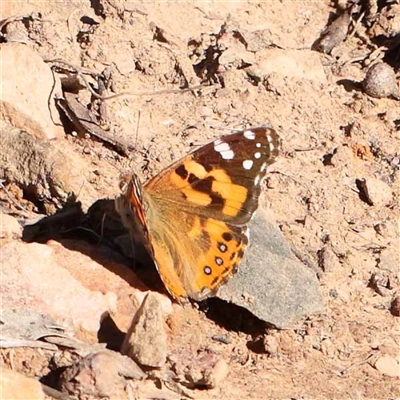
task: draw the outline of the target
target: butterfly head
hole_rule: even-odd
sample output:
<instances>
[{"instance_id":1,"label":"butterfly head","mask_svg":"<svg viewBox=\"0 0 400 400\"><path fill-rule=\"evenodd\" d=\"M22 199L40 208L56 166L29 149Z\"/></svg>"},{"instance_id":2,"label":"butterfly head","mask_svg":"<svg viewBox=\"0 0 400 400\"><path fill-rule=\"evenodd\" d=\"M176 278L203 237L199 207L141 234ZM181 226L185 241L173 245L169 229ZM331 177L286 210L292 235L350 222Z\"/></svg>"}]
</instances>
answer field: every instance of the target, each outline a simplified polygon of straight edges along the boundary
<instances>
[{"instance_id":1,"label":"butterfly head","mask_svg":"<svg viewBox=\"0 0 400 400\"><path fill-rule=\"evenodd\" d=\"M126 174L121 177L119 187L120 185L121 195L116 199L115 204L116 209L119 214L124 225L133 236L136 242L147 244L146 243L148 235L145 218L146 212L145 208L146 204L143 200L143 187L138 176L135 174Z\"/></svg>"}]
</instances>

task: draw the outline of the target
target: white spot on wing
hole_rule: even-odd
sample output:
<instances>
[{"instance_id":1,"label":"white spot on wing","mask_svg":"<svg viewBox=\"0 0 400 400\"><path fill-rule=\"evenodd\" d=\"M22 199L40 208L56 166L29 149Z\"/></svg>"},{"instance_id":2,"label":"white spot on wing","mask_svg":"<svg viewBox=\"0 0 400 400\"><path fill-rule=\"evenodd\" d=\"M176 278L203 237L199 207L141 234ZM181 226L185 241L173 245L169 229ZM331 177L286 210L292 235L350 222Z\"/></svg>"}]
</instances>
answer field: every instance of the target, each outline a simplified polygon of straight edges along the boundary
<instances>
[{"instance_id":1,"label":"white spot on wing","mask_svg":"<svg viewBox=\"0 0 400 400\"><path fill-rule=\"evenodd\" d=\"M254 132L250 130L246 130L245 132L244 130L244 137L250 140L254 140L255 138L255 134Z\"/></svg>"},{"instance_id":2,"label":"white spot on wing","mask_svg":"<svg viewBox=\"0 0 400 400\"><path fill-rule=\"evenodd\" d=\"M260 175L257 175L254 181L254 186L257 186L259 184L260 180Z\"/></svg>"},{"instance_id":3,"label":"white spot on wing","mask_svg":"<svg viewBox=\"0 0 400 400\"><path fill-rule=\"evenodd\" d=\"M224 142L220 139L214 142L214 150L220 153L221 157L226 160L229 160L234 158L234 153L230 148L229 144L226 142Z\"/></svg>"},{"instance_id":4,"label":"white spot on wing","mask_svg":"<svg viewBox=\"0 0 400 400\"><path fill-rule=\"evenodd\" d=\"M272 150L276 147L273 145L273 138L269 135L267 135L267 139L270 145L270 150Z\"/></svg>"},{"instance_id":5,"label":"white spot on wing","mask_svg":"<svg viewBox=\"0 0 400 400\"><path fill-rule=\"evenodd\" d=\"M261 153L260 152L256 152L254 155L255 158L258 159L261 157Z\"/></svg>"},{"instance_id":6,"label":"white spot on wing","mask_svg":"<svg viewBox=\"0 0 400 400\"><path fill-rule=\"evenodd\" d=\"M251 160L244 160L242 166L243 164L244 169L249 170L251 169L253 165L253 161Z\"/></svg>"},{"instance_id":7,"label":"white spot on wing","mask_svg":"<svg viewBox=\"0 0 400 400\"><path fill-rule=\"evenodd\" d=\"M261 148L261 143L257 143L256 146L257 148Z\"/></svg>"},{"instance_id":8,"label":"white spot on wing","mask_svg":"<svg viewBox=\"0 0 400 400\"><path fill-rule=\"evenodd\" d=\"M228 247L224 244L223 243L219 244L219 250L222 252L226 252L227 248Z\"/></svg>"},{"instance_id":9,"label":"white spot on wing","mask_svg":"<svg viewBox=\"0 0 400 400\"><path fill-rule=\"evenodd\" d=\"M234 152L231 150L226 151L220 152L221 155L223 159L228 160L233 159L234 157Z\"/></svg>"},{"instance_id":10,"label":"white spot on wing","mask_svg":"<svg viewBox=\"0 0 400 400\"><path fill-rule=\"evenodd\" d=\"M229 151L230 149L230 147L228 143L217 140L214 144L214 150L221 153L222 152Z\"/></svg>"}]
</instances>

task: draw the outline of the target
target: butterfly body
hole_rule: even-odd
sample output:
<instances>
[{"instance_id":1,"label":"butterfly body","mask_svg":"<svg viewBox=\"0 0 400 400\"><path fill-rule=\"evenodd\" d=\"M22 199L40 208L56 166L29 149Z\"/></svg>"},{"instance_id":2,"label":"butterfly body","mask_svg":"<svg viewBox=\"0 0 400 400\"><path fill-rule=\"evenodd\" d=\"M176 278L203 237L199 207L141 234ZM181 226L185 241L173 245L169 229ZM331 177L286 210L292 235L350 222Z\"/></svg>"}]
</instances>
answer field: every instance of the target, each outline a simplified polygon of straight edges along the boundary
<instances>
[{"instance_id":1,"label":"butterfly body","mask_svg":"<svg viewBox=\"0 0 400 400\"><path fill-rule=\"evenodd\" d=\"M258 200L261 190L261 181L265 174L267 166L275 160L279 150L279 137L270 126L262 126L225 136L200 148L168 167L142 186L136 175L126 176L121 182L122 194L116 201L116 206L124 224L135 237L140 237L153 259L163 282L171 295L177 299L190 298L199 301L214 295L219 287L236 271L248 242L247 225L258 206Z\"/></svg>"}]
</instances>

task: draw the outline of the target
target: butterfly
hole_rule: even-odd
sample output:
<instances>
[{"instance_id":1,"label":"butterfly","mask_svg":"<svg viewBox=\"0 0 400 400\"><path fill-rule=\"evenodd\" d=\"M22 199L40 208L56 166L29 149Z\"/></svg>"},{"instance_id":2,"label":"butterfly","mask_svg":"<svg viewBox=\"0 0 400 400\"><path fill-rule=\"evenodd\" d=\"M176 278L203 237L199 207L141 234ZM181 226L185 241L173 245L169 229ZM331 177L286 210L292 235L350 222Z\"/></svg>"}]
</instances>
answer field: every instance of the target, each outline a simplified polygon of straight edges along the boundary
<instances>
[{"instance_id":1,"label":"butterfly","mask_svg":"<svg viewBox=\"0 0 400 400\"><path fill-rule=\"evenodd\" d=\"M267 166L274 162L279 152L280 142L279 137L272 127L266 125L223 136L216 140L199 148L163 170L143 186L136 174L125 175L120 182L121 194L116 200L115 206L125 227L136 237L141 239L151 257L166 288L172 297L179 300L190 298L199 301L215 295L219 287L223 284L236 272L248 242L248 224L257 208L262 185L262 179L265 175Z\"/></svg>"}]
</instances>

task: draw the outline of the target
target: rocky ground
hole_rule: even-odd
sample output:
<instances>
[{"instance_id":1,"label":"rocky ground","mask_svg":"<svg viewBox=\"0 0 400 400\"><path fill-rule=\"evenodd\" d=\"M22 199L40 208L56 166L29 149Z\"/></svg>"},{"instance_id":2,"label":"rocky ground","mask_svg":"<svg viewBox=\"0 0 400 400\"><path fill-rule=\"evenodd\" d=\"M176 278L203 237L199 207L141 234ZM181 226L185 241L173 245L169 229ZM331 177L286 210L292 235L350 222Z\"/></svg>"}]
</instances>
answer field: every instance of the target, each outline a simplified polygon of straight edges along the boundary
<instances>
[{"instance_id":1,"label":"rocky ground","mask_svg":"<svg viewBox=\"0 0 400 400\"><path fill-rule=\"evenodd\" d=\"M302 399L396 399L400 397L399 256L400 5L398 1L243 2L125 2L121 0L0 3L1 114L0 177L2 292L1 367L0 386L3 398L237 399L285 398ZM282 138L282 153L268 171L259 210L293 250L304 271L291 292L272 294L265 306L282 319L256 318L249 312L218 299L181 306L169 298L153 267L130 260L112 200L119 195L119 175L133 170L145 181L198 146L234 130L270 123ZM283 278L263 259L258 263L265 276L279 284ZM267 249L272 240L265 234L256 234L253 249ZM284 300L294 296L310 306L292 312Z\"/></svg>"}]
</instances>

